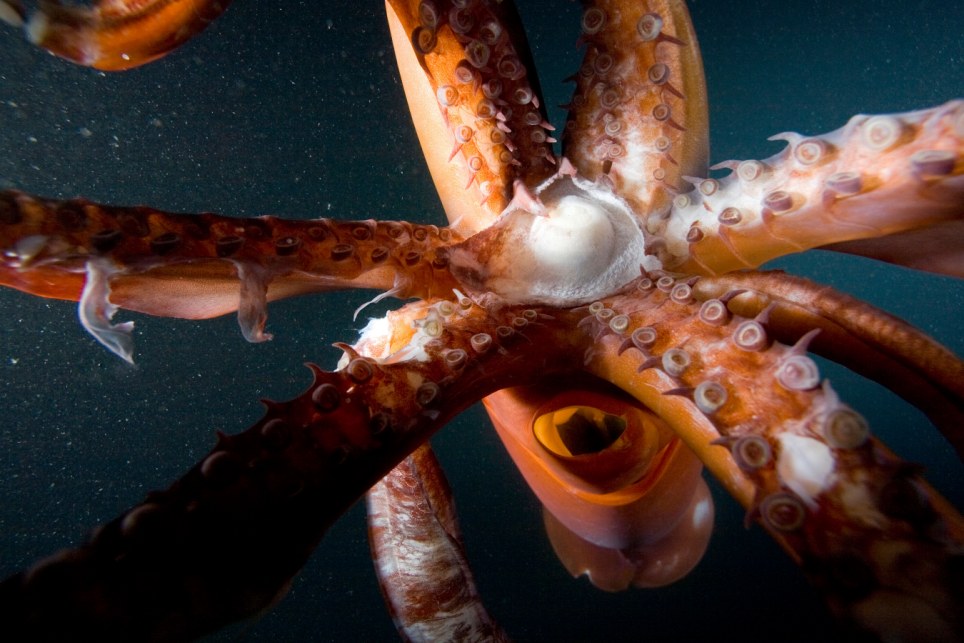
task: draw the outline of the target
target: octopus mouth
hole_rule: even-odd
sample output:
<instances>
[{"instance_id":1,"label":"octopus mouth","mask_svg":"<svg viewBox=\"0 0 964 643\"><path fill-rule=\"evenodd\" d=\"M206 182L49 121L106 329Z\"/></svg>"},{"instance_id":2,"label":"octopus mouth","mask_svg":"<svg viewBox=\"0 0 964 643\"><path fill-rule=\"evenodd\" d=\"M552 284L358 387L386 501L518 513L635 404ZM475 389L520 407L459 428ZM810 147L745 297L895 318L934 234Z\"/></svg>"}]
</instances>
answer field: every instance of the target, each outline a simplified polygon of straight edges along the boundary
<instances>
[{"instance_id":1,"label":"octopus mouth","mask_svg":"<svg viewBox=\"0 0 964 643\"><path fill-rule=\"evenodd\" d=\"M454 249L451 255L452 273L473 291L494 294L511 304L545 304L557 306L574 306L588 303L611 294L639 276L641 267L654 271L662 267L654 257L646 257L643 233L625 202L606 188L574 175L560 172L538 187L533 196L517 185L515 198L496 224L472 237Z\"/></svg>"}]
</instances>

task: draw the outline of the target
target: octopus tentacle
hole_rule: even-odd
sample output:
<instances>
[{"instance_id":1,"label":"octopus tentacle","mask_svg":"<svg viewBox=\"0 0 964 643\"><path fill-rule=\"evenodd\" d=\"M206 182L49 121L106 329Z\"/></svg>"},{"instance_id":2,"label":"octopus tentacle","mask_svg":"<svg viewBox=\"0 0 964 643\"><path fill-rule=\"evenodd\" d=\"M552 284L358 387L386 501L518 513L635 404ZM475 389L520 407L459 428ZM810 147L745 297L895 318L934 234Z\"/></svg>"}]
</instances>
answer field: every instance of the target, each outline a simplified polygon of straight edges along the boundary
<instances>
[{"instance_id":1,"label":"octopus tentacle","mask_svg":"<svg viewBox=\"0 0 964 643\"><path fill-rule=\"evenodd\" d=\"M403 638L410 641L509 640L482 604L465 552L453 498L446 477L427 442L417 449L370 489L366 496L370 546L380 587L393 621ZM353 348L365 360L375 360L385 363L420 355L424 341L438 341L445 321L460 309L472 309L471 301L463 299L456 303L444 300L433 306L415 305L388 313L389 328L375 319ZM452 368L465 368L470 352L456 349L445 352L445 359ZM470 340L472 355L492 349L492 335L484 334ZM354 360L343 359L342 368L351 368Z\"/></svg>"},{"instance_id":2,"label":"octopus tentacle","mask_svg":"<svg viewBox=\"0 0 964 643\"><path fill-rule=\"evenodd\" d=\"M781 341L792 343L815 327L822 331L811 344L812 350L884 385L922 410L941 431L963 458L964 450L964 363L949 350L911 325L879 309L829 287L815 284L805 279L772 272L738 272L710 280L702 279L692 286L694 294L701 300L723 297L727 293L743 293L728 300L729 309L743 316L754 316L767 307L770 320L768 330Z\"/></svg>"},{"instance_id":3,"label":"octopus tentacle","mask_svg":"<svg viewBox=\"0 0 964 643\"><path fill-rule=\"evenodd\" d=\"M466 233L483 230L501 213L512 197L515 180L532 188L556 171L551 132L529 48L516 11L511 3L490 2L458 3L447 0L420 2L413 0L387 0L386 5L394 47L406 95L422 149L449 220L458 229Z\"/></svg>"},{"instance_id":4,"label":"octopus tentacle","mask_svg":"<svg viewBox=\"0 0 964 643\"><path fill-rule=\"evenodd\" d=\"M829 133L809 138L790 132L773 137L788 141L787 149L767 159L723 162L716 167L733 170L726 178L698 181L698 189L676 198L671 214L660 227L649 229L666 244L659 249L664 266L692 274L720 274L743 268L753 268L772 258L821 246L849 248L830 244L882 238L880 258L922 269L964 276L960 229L964 211L964 102L957 100L929 109L898 114L853 117L846 126ZM853 247L854 251L876 257L875 242L866 241ZM904 235L908 235L918 243L906 243ZM936 258L932 264L923 259L927 255Z\"/></svg>"},{"instance_id":5,"label":"octopus tentacle","mask_svg":"<svg viewBox=\"0 0 964 643\"><path fill-rule=\"evenodd\" d=\"M209 214L197 215L174 214L143 207L104 206L81 199L54 201L9 191L0 193L0 246L3 250L0 283L39 296L81 301L81 317L87 329L112 350L119 345L115 338L126 329L109 324L115 307L156 315L195 319L209 318L238 310L242 331L251 342L271 338L264 331L267 302L296 295L355 287L382 289L400 296L435 297L458 285L448 274L448 246L463 239L451 229L397 222L351 221L320 219L297 221L273 217L237 218ZM128 346L114 350L129 360Z\"/></svg>"},{"instance_id":6,"label":"octopus tentacle","mask_svg":"<svg viewBox=\"0 0 964 643\"><path fill-rule=\"evenodd\" d=\"M415 642L446 641L509 641L508 637L488 614L477 591L465 553L451 490L441 468L430 447L426 444L415 451L366 493L369 528L369 539L380 585L396 627L406 640Z\"/></svg>"},{"instance_id":7,"label":"octopus tentacle","mask_svg":"<svg viewBox=\"0 0 964 643\"><path fill-rule=\"evenodd\" d=\"M546 372L575 367L565 355L549 355L508 328L518 310L493 313L472 305L444 307L448 314L434 319L440 307L419 302L405 309L413 320L433 319L432 330L420 329L411 338L421 344L419 357L393 362L362 357L351 347L344 347L351 360L340 370L330 374L312 365L314 380L305 392L289 402L268 402L266 416L241 435L221 436L214 450L168 490L150 494L146 501L95 532L88 544L54 555L0 585L0 606L6 626L15 632L29 632L37 640L184 640L261 610L276 600L331 523L373 484L453 416L506 380L532 381ZM456 351L466 359L451 359Z\"/></svg>"},{"instance_id":8,"label":"octopus tentacle","mask_svg":"<svg viewBox=\"0 0 964 643\"><path fill-rule=\"evenodd\" d=\"M36 627L67 628L62 634L115 632L195 634L262 608L277 595L328 525L357 497L453 415L500 386L530 384L551 375L585 371L622 387L670 426L723 483L806 569L836 609L870 628L886 627L881 615L896 602L903 607L902 620L946 635L962 629L956 612L964 522L948 504L869 435L865 421L839 401L800 346L754 341L760 322L702 314L688 282L644 277L620 294L577 308L505 306L486 310L467 300L414 303L395 313L394 323L370 325L355 348L346 346L343 368L335 373L316 372L312 387L290 403L269 403L265 417L242 435L222 438L214 451L174 486L98 531L88 544L44 562L4 583L1 604L15 624L27 619ZM89 620L64 622L49 615L79 603L94 608Z\"/></svg>"},{"instance_id":9,"label":"octopus tentacle","mask_svg":"<svg viewBox=\"0 0 964 643\"><path fill-rule=\"evenodd\" d=\"M585 312L584 327L596 338L586 357L586 370L621 387L659 414L687 443L740 502L799 561L836 612L881 635L909 636L917 630L940 641L960 637L964 628L959 612L961 577L960 550L964 535L964 520L948 503L869 434L866 422L838 399L801 347L741 340L742 317L712 323L680 298L659 289L647 278L638 285L650 294L645 309L640 309L638 296L628 293L601 301L595 312ZM696 391L712 386L715 390L709 406L671 394L682 386ZM624 316L628 323L615 329L608 320Z\"/></svg>"},{"instance_id":10,"label":"octopus tentacle","mask_svg":"<svg viewBox=\"0 0 964 643\"><path fill-rule=\"evenodd\" d=\"M41 0L39 9L27 21L25 27L28 38L34 43L61 57L76 63L106 71L119 71L143 65L164 56L202 31L228 8L233 0L99 0L90 6L70 6L51 0ZM0 4L22 19L24 14L19 2L0 0Z\"/></svg>"},{"instance_id":11,"label":"octopus tentacle","mask_svg":"<svg viewBox=\"0 0 964 643\"><path fill-rule=\"evenodd\" d=\"M576 85L564 134L564 153L585 177L606 182L629 203L645 230L665 217L676 193L684 189L682 176L705 176L708 162L708 114L704 76L697 40L685 3L669 0L653 0L631 3L603 0L585 3L580 40L586 44L586 57L574 77Z\"/></svg>"}]
</instances>

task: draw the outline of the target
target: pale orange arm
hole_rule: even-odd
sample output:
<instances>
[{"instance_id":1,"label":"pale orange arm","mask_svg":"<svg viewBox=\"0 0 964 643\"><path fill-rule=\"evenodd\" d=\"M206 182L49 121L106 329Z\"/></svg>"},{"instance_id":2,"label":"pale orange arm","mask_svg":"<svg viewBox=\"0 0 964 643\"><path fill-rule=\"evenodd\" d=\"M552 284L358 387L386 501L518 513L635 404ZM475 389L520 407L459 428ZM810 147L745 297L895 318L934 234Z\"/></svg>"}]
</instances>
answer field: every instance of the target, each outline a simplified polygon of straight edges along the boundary
<instances>
[{"instance_id":1,"label":"pale orange arm","mask_svg":"<svg viewBox=\"0 0 964 643\"><path fill-rule=\"evenodd\" d=\"M964 277L964 246L961 234L964 227L964 101L956 100L930 109L897 114L853 117L844 127L832 132L810 137L788 132L772 137L789 143L782 152L763 160L727 161L716 166L733 170L727 177L697 181L697 189L676 198L670 216L650 231L658 237L657 248L665 267L690 274L721 274L740 269L757 267L770 259L820 246L860 254L912 267Z\"/></svg>"},{"instance_id":2,"label":"pale orange arm","mask_svg":"<svg viewBox=\"0 0 964 643\"><path fill-rule=\"evenodd\" d=\"M600 0L585 3L580 41L586 45L586 57L574 77L576 85L564 134L564 154L584 176L609 183L615 192L629 203L643 229L666 216L675 193L687 187L685 176L705 176L709 156L707 96L699 47L685 2L673 0L648 0L640 3L620 0Z\"/></svg>"},{"instance_id":3,"label":"pale orange arm","mask_svg":"<svg viewBox=\"0 0 964 643\"><path fill-rule=\"evenodd\" d=\"M724 485L798 562L804 563L814 583L824 589L833 610L849 615L869 629L903 635L916 627L926 627L948 638L961 631L954 589L956 572L946 571L964 534L964 524L959 513L920 479L915 470L897 459L870 434L866 421L840 401L806 353L806 340L792 347L774 341L762 322L733 316L719 299L708 300L696 309L690 284L664 277L658 287L646 277L637 284L637 292L611 297L591 307L581 324L594 341L586 357L586 369L628 391L670 425ZM850 595L837 574L847 574L860 569L862 593ZM886 612L896 604L903 610L896 624ZM940 545L924 533L942 533Z\"/></svg>"},{"instance_id":4,"label":"pale orange arm","mask_svg":"<svg viewBox=\"0 0 964 643\"><path fill-rule=\"evenodd\" d=\"M547 122L539 85L521 24L511 3L486 3L459 9L447 3L426 3L415 0L388 0L386 7L393 43L406 96L422 149L450 223L465 235L488 227L512 199L515 180L531 188L555 172L551 127Z\"/></svg>"},{"instance_id":5,"label":"pale orange arm","mask_svg":"<svg viewBox=\"0 0 964 643\"><path fill-rule=\"evenodd\" d=\"M509 641L508 637L487 612L478 593L466 556L450 487L428 443L417 449L367 492L369 540L379 582L397 629L405 640L416 642L443 641Z\"/></svg>"},{"instance_id":6,"label":"pale orange arm","mask_svg":"<svg viewBox=\"0 0 964 643\"><path fill-rule=\"evenodd\" d=\"M923 411L941 431L960 456L964 457L964 364L949 350L919 330L893 315L831 288L779 272L750 272L733 273L712 279L701 279L694 286L694 295L701 300L725 297L727 293L741 293L728 300L728 309L744 317L764 316L769 331L780 341L791 343L818 327L820 332L810 345L812 350L882 384Z\"/></svg>"},{"instance_id":7,"label":"pale orange arm","mask_svg":"<svg viewBox=\"0 0 964 643\"><path fill-rule=\"evenodd\" d=\"M233 0L99 0L91 6L71 6L48 0L42 0L39 10L30 17L25 26L28 38L34 43L61 57L76 63L106 71L119 71L143 65L167 54L202 31L228 8ZM5 12L23 19L22 5L12 0L0 0Z\"/></svg>"},{"instance_id":8,"label":"pale orange arm","mask_svg":"<svg viewBox=\"0 0 964 643\"><path fill-rule=\"evenodd\" d=\"M168 213L145 207L102 206L82 199L55 201L10 191L0 193L0 284L40 296L80 301L80 317L85 326L105 347L130 360L129 326L109 324L116 307L162 316L198 319L214 317L237 310L242 331L249 342L270 339L264 331L268 302L301 294L359 287L383 290L399 296L431 297L448 294L457 284L448 272L447 246L462 239L450 229L396 222L314 220L292 221L273 217L235 218L211 214L192 215Z\"/></svg>"}]
</instances>

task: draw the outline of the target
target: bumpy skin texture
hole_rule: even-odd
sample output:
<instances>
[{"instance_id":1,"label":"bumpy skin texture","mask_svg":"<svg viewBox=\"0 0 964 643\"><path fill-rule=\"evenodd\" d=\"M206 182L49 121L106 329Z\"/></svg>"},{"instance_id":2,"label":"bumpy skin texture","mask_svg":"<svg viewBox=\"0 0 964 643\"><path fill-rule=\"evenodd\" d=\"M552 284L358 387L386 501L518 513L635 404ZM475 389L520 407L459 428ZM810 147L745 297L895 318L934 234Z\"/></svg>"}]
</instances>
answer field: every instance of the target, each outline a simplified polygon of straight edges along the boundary
<instances>
[{"instance_id":1,"label":"bumpy skin texture","mask_svg":"<svg viewBox=\"0 0 964 643\"><path fill-rule=\"evenodd\" d=\"M580 73L565 140L570 162L552 157L525 42L512 9L506 3L389 2L389 15L412 111L453 229L387 223L242 219L45 200L10 191L0 196L0 241L3 283L42 296L87 300L87 328L109 340L126 329L109 325L115 304L157 314L201 318L237 309L247 336L261 340L266 301L305 292L361 286L421 297L367 331L334 374L313 367L313 386L290 402L269 403L265 417L240 436L223 437L214 451L179 481L97 531L88 543L40 562L2 584L4 619L13 629L40 638L178 639L195 636L269 606L342 511L456 413L491 392L579 372L613 383L656 412L805 570L836 612L882 637L960 638L962 518L907 466L870 436L865 422L839 401L805 353L810 346L851 366L871 358L875 376L928 409L960 450L961 362L918 332L878 311L798 281L757 273L698 278L651 271L589 303L507 305L498 292L473 292L474 301L459 294L466 278L449 270L450 249L510 261L516 248L486 243L486 232L504 209L541 211L537 184L554 173L560 182L582 179L626 202L647 237L647 250L669 267L709 275L804 247L953 226L961 214L961 102L911 114L854 120L842 134L798 142L766 164L737 164L735 179L695 180L701 196L672 197L705 172L705 100L696 41L682 3L593 3L583 21L587 61ZM405 571L429 581L409 595L391 596L402 583L383 571L384 590L405 609L395 608L404 637L437 615L419 608L449 597L439 572L416 560ZM176 3L115 2L98 5L97 11L142 9L167 29L194 25L163 17ZM408 504L415 527L451 514L447 495L429 495L428 506ZM430 490L443 485L433 473L396 471ZM451 526L425 536L430 543L459 537ZM484 624L475 593L457 597ZM812 226L827 214L844 217L842 226ZM377 558L397 553L389 539ZM914 263L900 248L889 258ZM822 346L812 329L835 338ZM765 182L761 196L748 184Z\"/></svg>"},{"instance_id":2,"label":"bumpy skin texture","mask_svg":"<svg viewBox=\"0 0 964 643\"><path fill-rule=\"evenodd\" d=\"M14 632L30 633L42 640L184 640L266 608L281 594L330 524L372 485L449 418L503 382L531 380L541 373L573 368L565 354L542 356L537 344L512 331L492 335L490 345L473 339L482 333L510 327L517 310L493 316L473 305L449 313L425 347L428 361L382 365L357 355L349 346L343 347L352 358L344 370L329 374L312 365L314 382L301 396L284 403L268 402L265 417L239 436L222 436L214 450L168 490L151 494L146 501L98 530L88 544L56 555L5 581L0 591L4 619ZM414 303L416 319L435 313L435 308Z\"/></svg>"},{"instance_id":3,"label":"bumpy skin texture","mask_svg":"<svg viewBox=\"0 0 964 643\"><path fill-rule=\"evenodd\" d=\"M248 340L261 341L267 302L300 294L351 288L372 288L404 297L434 298L449 292L458 283L449 276L447 247L462 240L450 229L397 222L314 220L294 221L273 217L241 218L210 214L190 215L171 214L144 207L125 208L100 205L81 199L62 201L35 198L16 191L0 192L1 244L8 252L0 271L0 284L45 297L78 300L88 279L88 265L93 261L109 266L110 302L116 306L145 313L195 319L210 318L245 308L249 309L239 317Z\"/></svg>"}]
</instances>

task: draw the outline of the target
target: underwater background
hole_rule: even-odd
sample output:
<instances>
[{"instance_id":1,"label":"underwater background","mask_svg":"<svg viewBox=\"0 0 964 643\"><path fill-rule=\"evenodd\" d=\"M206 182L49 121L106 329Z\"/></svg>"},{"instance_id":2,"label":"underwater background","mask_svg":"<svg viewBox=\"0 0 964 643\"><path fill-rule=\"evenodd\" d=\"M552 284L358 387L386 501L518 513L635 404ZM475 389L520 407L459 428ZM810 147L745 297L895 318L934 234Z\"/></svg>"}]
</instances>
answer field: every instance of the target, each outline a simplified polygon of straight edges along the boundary
<instances>
[{"instance_id":1,"label":"underwater background","mask_svg":"<svg viewBox=\"0 0 964 643\"><path fill-rule=\"evenodd\" d=\"M163 60L130 72L109 75L71 65L30 46L13 29L0 30L0 188L181 211L310 218L444 220L405 107L380 1L238 1L205 33ZM246 344L232 316L201 322L153 318L121 311L115 320L136 319L136 367L130 367L99 346L77 323L75 305L0 290L0 572L5 576L73 542L138 501L151 489L165 487L214 446L214 429L238 433L261 416L258 398L289 399L310 383L306 360L332 369L339 353L330 343L353 340L372 308L353 321L353 311L373 294L357 291L272 303L268 326L276 339L264 345ZM607 594L568 576L545 541L539 504L512 465L483 413L476 406L432 439L454 489L470 558L485 605L517 641L691 641L736 634L745 641L829 641L837 635L823 605L797 569L759 527L743 528L743 510L711 483L717 503L716 531L705 559L689 577L667 588ZM964 94L964 2L920 1L691 1L690 5L704 57L710 100L713 161L768 157L783 146L766 138L787 129L814 135L841 127L855 112L884 113L933 106ZM359 504L334 526L280 605L256 622L239 624L208 638L212 641L397 641L378 591L367 547L363 505ZM964 284L852 257L813 252L779 261L776 266L839 288L899 315L964 355ZM868 418L874 431L908 460L926 465L928 478L958 506L964 505L964 473L957 457L921 414L878 386L827 364L823 371L844 399ZM552 121L560 129L572 86L560 82L578 68L579 2L518 0Z\"/></svg>"}]
</instances>

